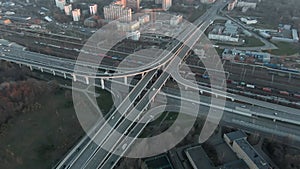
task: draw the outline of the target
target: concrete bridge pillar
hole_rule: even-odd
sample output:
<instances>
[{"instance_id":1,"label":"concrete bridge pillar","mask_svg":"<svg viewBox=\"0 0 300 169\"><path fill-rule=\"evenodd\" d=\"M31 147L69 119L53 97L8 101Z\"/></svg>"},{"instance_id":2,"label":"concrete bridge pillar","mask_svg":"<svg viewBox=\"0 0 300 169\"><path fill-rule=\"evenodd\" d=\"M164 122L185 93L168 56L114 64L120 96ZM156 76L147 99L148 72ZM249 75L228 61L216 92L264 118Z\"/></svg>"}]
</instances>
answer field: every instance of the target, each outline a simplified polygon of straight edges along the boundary
<instances>
[{"instance_id":1,"label":"concrete bridge pillar","mask_svg":"<svg viewBox=\"0 0 300 169\"><path fill-rule=\"evenodd\" d=\"M72 74L73 81L76 82L77 81L76 76L75 74Z\"/></svg>"},{"instance_id":2,"label":"concrete bridge pillar","mask_svg":"<svg viewBox=\"0 0 300 169\"><path fill-rule=\"evenodd\" d=\"M104 79L99 80L101 81L101 88L104 89L105 88Z\"/></svg>"},{"instance_id":3,"label":"concrete bridge pillar","mask_svg":"<svg viewBox=\"0 0 300 169\"><path fill-rule=\"evenodd\" d=\"M252 71L252 76L254 74L255 70L255 66L253 66Z\"/></svg>"},{"instance_id":4,"label":"concrete bridge pillar","mask_svg":"<svg viewBox=\"0 0 300 169\"><path fill-rule=\"evenodd\" d=\"M19 65L20 69L22 66L22 64L20 62Z\"/></svg>"},{"instance_id":5,"label":"concrete bridge pillar","mask_svg":"<svg viewBox=\"0 0 300 169\"><path fill-rule=\"evenodd\" d=\"M56 71L52 70L53 75L55 76L55 72Z\"/></svg>"},{"instance_id":6,"label":"concrete bridge pillar","mask_svg":"<svg viewBox=\"0 0 300 169\"><path fill-rule=\"evenodd\" d=\"M226 80L228 80L230 76L230 75L229 71L227 74L226 72Z\"/></svg>"},{"instance_id":7,"label":"concrete bridge pillar","mask_svg":"<svg viewBox=\"0 0 300 169\"><path fill-rule=\"evenodd\" d=\"M41 66L40 68L41 72L43 72L43 68Z\"/></svg>"},{"instance_id":8,"label":"concrete bridge pillar","mask_svg":"<svg viewBox=\"0 0 300 169\"><path fill-rule=\"evenodd\" d=\"M33 70L33 68L30 64L29 66L31 71Z\"/></svg>"},{"instance_id":9,"label":"concrete bridge pillar","mask_svg":"<svg viewBox=\"0 0 300 169\"><path fill-rule=\"evenodd\" d=\"M126 86L128 82L127 81L127 76L125 76L124 79L124 83Z\"/></svg>"},{"instance_id":10,"label":"concrete bridge pillar","mask_svg":"<svg viewBox=\"0 0 300 169\"><path fill-rule=\"evenodd\" d=\"M273 85L274 79L274 75L273 73L271 78L272 80L271 81Z\"/></svg>"},{"instance_id":11,"label":"concrete bridge pillar","mask_svg":"<svg viewBox=\"0 0 300 169\"><path fill-rule=\"evenodd\" d=\"M65 71L63 74L65 79L67 78Z\"/></svg>"},{"instance_id":12,"label":"concrete bridge pillar","mask_svg":"<svg viewBox=\"0 0 300 169\"><path fill-rule=\"evenodd\" d=\"M86 84L89 84L89 78L86 76L85 75Z\"/></svg>"},{"instance_id":13,"label":"concrete bridge pillar","mask_svg":"<svg viewBox=\"0 0 300 169\"><path fill-rule=\"evenodd\" d=\"M199 94L203 94L203 90L198 91L201 93Z\"/></svg>"}]
</instances>

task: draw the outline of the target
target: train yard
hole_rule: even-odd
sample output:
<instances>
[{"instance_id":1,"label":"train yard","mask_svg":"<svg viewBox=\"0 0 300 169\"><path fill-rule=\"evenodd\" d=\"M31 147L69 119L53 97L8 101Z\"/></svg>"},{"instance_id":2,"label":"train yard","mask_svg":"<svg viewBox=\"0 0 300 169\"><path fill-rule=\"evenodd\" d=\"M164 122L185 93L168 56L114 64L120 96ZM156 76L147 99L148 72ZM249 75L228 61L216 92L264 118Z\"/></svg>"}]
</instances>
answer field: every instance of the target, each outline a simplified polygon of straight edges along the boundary
<instances>
[{"instance_id":1,"label":"train yard","mask_svg":"<svg viewBox=\"0 0 300 169\"><path fill-rule=\"evenodd\" d=\"M276 103L293 107L300 107L300 95L297 84L300 84L300 76L298 72L293 72L286 70L282 70L260 65L251 65L228 62L229 61L223 61L223 66L226 73L227 81L227 92L243 95L249 97ZM13 27L7 27L0 26L0 32L4 38L17 43L26 47L28 50L72 59L76 59L80 52L91 54L81 49L86 41L87 39L69 36L43 31L39 31L23 28L17 29ZM117 66L126 60L126 62L141 66L154 59L155 58L147 58L143 56L137 56L139 57L143 57L142 62L135 59L125 59L127 55L132 53L141 49L157 47L158 48L164 49L170 39L164 38L166 39L152 40L154 39L141 38L141 40L137 42L125 39L124 41L116 45L105 54L100 53L94 54L102 58L102 64L113 66ZM209 80L214 77L209 77L205 68L202 62L192 54L190 54L185 61L193 72L199 85L210 86ZM289 89L285 89L287 84L290 86ZM190 78L186 75L185 75L187 79Z\"/></svg>"}]
</instances>

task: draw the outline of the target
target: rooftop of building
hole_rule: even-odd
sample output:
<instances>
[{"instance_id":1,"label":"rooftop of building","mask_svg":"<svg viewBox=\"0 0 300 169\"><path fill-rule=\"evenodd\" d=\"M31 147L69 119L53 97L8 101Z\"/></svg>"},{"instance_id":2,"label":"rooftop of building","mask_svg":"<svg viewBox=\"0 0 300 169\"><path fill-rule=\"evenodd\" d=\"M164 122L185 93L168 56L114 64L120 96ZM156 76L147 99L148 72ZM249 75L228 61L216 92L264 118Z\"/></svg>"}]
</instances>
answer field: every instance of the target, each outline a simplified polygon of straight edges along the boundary
<instances>
[{"instance_id":1,"label":"rooftop of building","mask_svg":"<svg viewBox=\"0 0 300 169\"><path fill-rule=\"evenodd\" d=\"M237 131L224 134L225 135L232 141L237 140L235 139L247 138L247 135L242 131L239 130Z\"/></svg>"},{"instance_id":2,"label":"rooftop of building","mask_svg":"<svg viewBox=\"0 0 300 169\"><path fill-rule=\"evenodd\" d=\"M190 162L194 167L199 168L203 168L207 169L214 168L213 164L212 163L204 150L201 145L196 146L192 147L186 149L185 152Z\"/></svg>"},{"instance_id":3,"label":"rooftop of building","mask_svg":"<svg viewBox=\"0 0 300 169\"><path fill-rule=\"evenodd\" d=\"M229 19L225 24L224 26L218 25L216 25L212 31L211 32L211 33L216 34L229 35L234 36L238 34L238 26L230 21Z\"/></svg>"},{"instance_id":4,"label":"rooftop of building","mask_svg":"<svg viewBox=\"0 0 300 169\"><path fill-rule=\"evenodd\" d=\"M260 169L269 169L272 167L259 155L249 143L247 140L243 139L238 139L234 141L236 142L236 144L242 149L256 166Z\"/></svg>"},{"instance_id":5,"label":"rooftop of building","mask_svg":"<svg viewBox=\"0 0 300 169\"><path fill-rule=\"evenodd\" d=\"M232 161L234 162L227 163L220 167L219 169L249 169L249 168L246 163L242 160L240 159L241 160Z\"/></svg>"},{"instance_id":6,"label":"rooftop of building","mask_svg":"<svg viewBox=\"0 0 300 169\"><path fill-rule=\"evenodd\" d=\"M174 169L167 155L165 154L164 154L150 158L146 158L148 159L144 160L147 169Z\"/></svg>"},{"instance_id":7,"label":"rooftop of building","mask_svg":"<svg viewBox=\"0 0 300 169\"><path fill-rule=\"evenodd\" d=\"M257 3L259 1L257 0L241 0L238 2L242 2L253 3Z\"/></svg>"}]
</instances>

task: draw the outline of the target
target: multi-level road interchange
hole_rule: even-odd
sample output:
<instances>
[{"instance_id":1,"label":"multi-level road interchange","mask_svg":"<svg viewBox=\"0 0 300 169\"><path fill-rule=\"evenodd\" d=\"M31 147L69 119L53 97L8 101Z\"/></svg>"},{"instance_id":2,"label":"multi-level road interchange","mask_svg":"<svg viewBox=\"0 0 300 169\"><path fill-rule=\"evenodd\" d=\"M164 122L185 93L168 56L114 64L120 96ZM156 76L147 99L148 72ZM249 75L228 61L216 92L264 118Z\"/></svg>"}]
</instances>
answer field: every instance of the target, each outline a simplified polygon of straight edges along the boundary
<instances>
[{"instance_id":1,"label":"multi-level road interchange","mask_svg":"<svg viewBox=\"0 0 300 169\"><path fill-rule=\"evenodd\" d=\"M107 121L101 121L91 129L89 135L92 139L80 141L80 150L71 151L56 168L112 168L125 153L126 151L143 130L149 122L153 120L155 116L153 109L148 111L149 105L156 97L162 96L161 89L169 78L172 70L177 70L183 59L187 54L192 46L198 41L204 31L214 19L219 9L223 8L227 4L223 1L219 1L195 22L196 27L192 27L184 30L184 32L177 37L182 43L176 44L174 48L165 53L162 53L162 58L139 69L127 68L117 71L112 67L101 67L98 63L93 64L89 62L79 61L75 62L68 59L58 58L25 51L18 50L8 51L3 51L0 59L24 65L28 65L30 69L37 68L42 71L46 70L51 72L54 75L59 74L65 78L69 77L76 81L82 81L88 84L95 81L92 79L99 78L101 87L105 88L104 80L110 81L114 78L124 78L124 85L131 85L127 83L127 77L143 74L142 78L133 88L129 93L113 111ZM227 93L223 91L215 89L210 89L206 87L197 85L181 77L179 73L175 72L172 76L176 81L185 87L196 91L207 92L216 96L210 100L194 101L195 103L213 107L216 109L222 110L251 118L252 115L288 123L294 125L299 125L300 118L298 114L299 110L276 105L237 95ZM235 100L257 106L260 108L254 111L248 110L237 110L234 105ZM221 100L228 99L233 104L225 105L210 105L213 99ZM142 91L146 89L147 84L152 80L154 76L158 76L156 80L147 90L145 94L141 96ZM193 99L185 98L180 96L180 99L193 102ZM95 71L93 74L91 70L100 70L98 69L107 70L106 72ZM163 70L161 74L157 75L158 69ZM108 70L114 71L114 74L107 73ZM145 122L136 124L134 121L140 121Z\"/></svg>"}]
</instances>

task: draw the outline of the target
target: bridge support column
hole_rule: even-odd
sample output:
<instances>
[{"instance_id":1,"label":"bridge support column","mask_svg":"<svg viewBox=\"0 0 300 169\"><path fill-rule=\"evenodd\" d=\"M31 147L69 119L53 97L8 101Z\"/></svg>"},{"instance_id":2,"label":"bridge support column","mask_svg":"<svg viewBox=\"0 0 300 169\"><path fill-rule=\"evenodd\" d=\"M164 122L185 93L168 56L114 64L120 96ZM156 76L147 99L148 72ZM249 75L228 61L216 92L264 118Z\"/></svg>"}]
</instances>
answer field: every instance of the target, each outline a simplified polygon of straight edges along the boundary
<instances>
[{"instance_id":1,"label":"bridge support column","mask_svg":"<svg viewBox=\"0 0 300 169\"><path fill-rule=\"evenodd\" d=\"M56 71L52 70L53 75L55 76L55 72Z\"/></svg>"},{"instance_id":2,"label":"bridge support column","mask_svg":"<svg viewBox=\"0 0 300 169\"><path fill-rule=\"evenodd\" d=\"M254 74L255 70L255 66L253 66L252 72L252 76Z\"/></svg>"},{"instance_id":3,"label":"bridge support column","mask_svg":"<svg viewBox=\"0 0 300 169\"><path fill-rule=\"evenodd\" d=\"M72 74L73 81L76 82L77 81L76 76L75 74Z\"/></svg>"},{"instance_id":4,"label":"bridge support column","mask_svg":"<svg viewBox=\"0 0 300 169\"><path fill-rule=\"evenodd\" d=\"M41 66L40 68L41 72L43 72L43 68Z\"/></svg>"},{"instance_id":5,"label":"bridge support column","mask_svg":"<svg viewBox=\"0 0 300 169\"><path fill-rule=\"evenodd\" d=\"M215 93L215 97L218 98L218 95L216 94Z\"/></svg>"},{"instance_id":6,"label":"bridge support column","mask_svg":"<svg viewBox=\"0 0 300 169\"><path fill-rule=\"evenodd\" d=\"M291 73L289 73L289 81L288 79L289 83L291 81L291 77L292 77Z\"/></svg>"},{"instance_id":7,"label":"bridge support column","mask_svg":"<svg viewBox=\"0 0 300 169\"><path fill-rule=\"evenodd\" d=\"M19 65L20 69L22 66L22 64L20 62Z\"/></svg>"},{"instance_id":8,"label":"bridge support column","mask_svg":"<svg viewBox=\"0 0 300 169\"><path fill-rule=\"evenodd\" d=\"M63 73L65 80L67 78L66 73Z\"/></svg>"},{"instance_id":9,"label":"bridge support column","mask_svg":"<svg viewBox=\"0 0 300 169\"><path fill-rule=\"evenodd\" d=\"M154 102L154 98L150 100L152 101L151 102L153 103Z\"/></svg>"},{"instance_id":10,"label":"bridge support column","mask_svg":"<svg viewBox=\"0 0 300 169\"><path fill-rule=\"evenodd\" d=\"M274 81L274 74L272 74L272 85Z\"/></svg>"},{"instance_id":11,"label":"bridge support column","mask_svg":"<svg viewBox=\"0 0 300 169\"><path fill-rule=\"evenodd\" d=\"M227 75L226 80L228 80L230 76L230 73L229 72L225 74Z\"/></svg>"},{"instance_id":12,"label":"bridge support column","mask_svg":"<svg viewBox=\"0 0 300 169\"><path fill-rule=\"evenodd\" d=\"M201 93L199 94L203 94L203 90L198 91Z\"/></svg>"},{"instance_id":13,"label":"bridge support column","mask_svg":"<svg viewBox=\"0 0 300 169\"><path fill-rule=\"evenodd\" d=\"M127 76L125 76L124 79L124 83L126 86L128 82L127 81Z\"/></svg>"},{"instance_id":14,"label":"bridge support column","mask_svg":"<svg viewBox=\"0 0 300 169\"><path fill-rule=\"evenodd\" d=\"M104 79L99 80L101 81L101 88L104 89L105 88Z\"/></svg>"},{"instance_id":15,"label":"bridge support column","mask_svg":"<svg viewBox=\"0 0 300 169\"><path fill-rule=\"evenodd\" d=\"M31 65L30 65L29 65L31 72L33 69Z\"/></svg>"},{"instance_id":16,"label":"bridge support column","mask_svg":"<svg viewBox=\"0 0 300 169\"><path fill-rule=\"evenodd\" d=\"M85 75L86 84L89 84L89 78L86 76Z\"/></svg>"}]
</instances>

